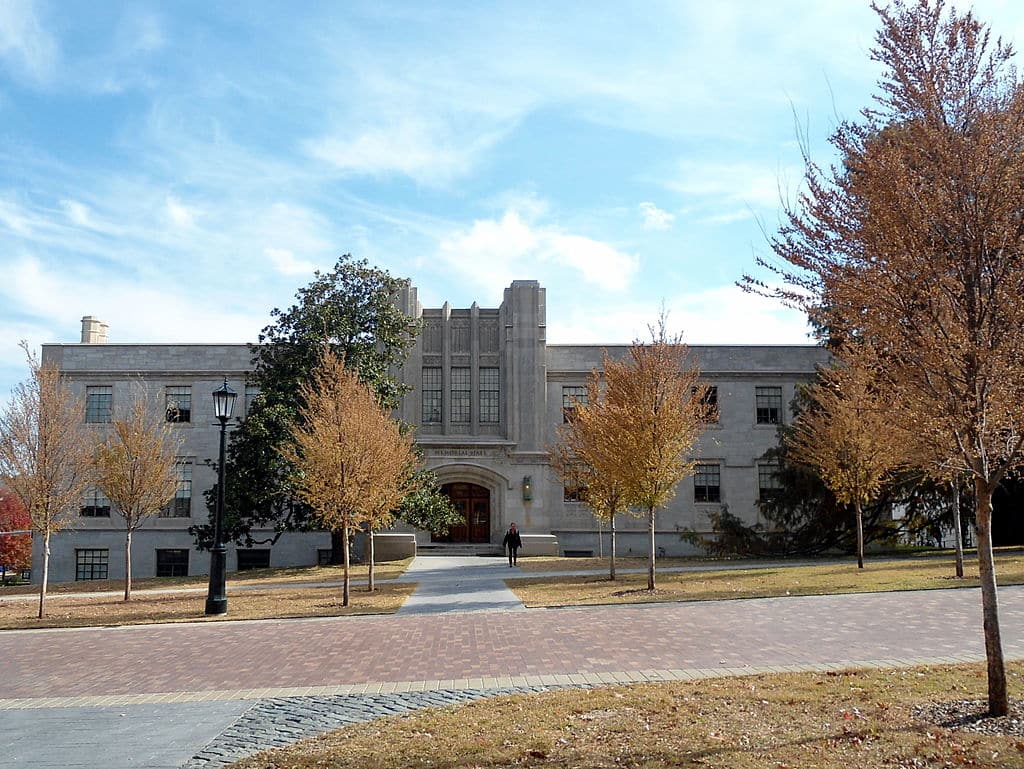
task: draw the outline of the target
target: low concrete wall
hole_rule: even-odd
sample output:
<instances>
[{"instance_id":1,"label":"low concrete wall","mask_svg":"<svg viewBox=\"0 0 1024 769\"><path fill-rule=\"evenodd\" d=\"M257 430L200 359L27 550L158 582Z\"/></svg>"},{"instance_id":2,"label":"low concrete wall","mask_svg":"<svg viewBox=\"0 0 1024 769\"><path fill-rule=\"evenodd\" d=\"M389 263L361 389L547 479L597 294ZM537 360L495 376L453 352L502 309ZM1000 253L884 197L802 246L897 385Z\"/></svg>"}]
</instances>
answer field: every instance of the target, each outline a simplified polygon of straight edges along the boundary
<instances>
[{"instance_id":1,"label":"low concrete wall","mask_svg":"<svg viewBox=\"0 0 1024 769\"><path fill-rule=\"evenodd\" d=\"M376 562L393 561L416 556L417 545L415 533L378 533L373 535L374 545L374 558Z\"/></svg>"},{"instance_id":2,"label":"low concrete wall","mask_svg":"<svg viewBox=\"0 0 1024 769\"><path fill-rule=\"evenodd\" d=\"M522 547L519 555L526 556L538 555L541 556L559 556L559 544L555 535L549 534L533 534L521 533Z\"/></svg>"}]
</instances>

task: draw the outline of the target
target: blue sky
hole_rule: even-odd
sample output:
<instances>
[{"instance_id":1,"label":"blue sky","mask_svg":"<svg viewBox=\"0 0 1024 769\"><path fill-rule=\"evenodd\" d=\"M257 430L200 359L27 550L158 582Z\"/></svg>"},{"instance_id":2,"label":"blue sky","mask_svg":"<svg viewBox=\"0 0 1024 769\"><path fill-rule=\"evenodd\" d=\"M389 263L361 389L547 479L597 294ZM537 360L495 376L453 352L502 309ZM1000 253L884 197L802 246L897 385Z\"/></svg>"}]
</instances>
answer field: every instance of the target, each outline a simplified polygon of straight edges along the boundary
<instances>
[{"instance_id":1,"label":"blue sky","mask_svg":"<svg viewBox=\"0 0 1024 769\"><path fill-rule=\"evenodd\" d=\"M537 278L548 290L548 337L551 342L626 342L641 334L665 302L671 325L693 343L800 343L806 341L804 317L743 293L733 284L767 248L764 234L779 223L780 196L791 196L801 183L798 125L819 162L832 160L826 139L839 118L852 118L869 100L879 69L868 58L877 20L866 2L818 0L534 3L114 2L3 0L0 14L0 395L27 372L17 342L78 341L80 317L95 314L110 324L110 341L249 341L313 274L347 251L414 281L424 305L496 306L512 278ZM1024 40L1024 13L1011 2L975 2L977 14L1010 40Z\"/></svg>"}]
</instances>

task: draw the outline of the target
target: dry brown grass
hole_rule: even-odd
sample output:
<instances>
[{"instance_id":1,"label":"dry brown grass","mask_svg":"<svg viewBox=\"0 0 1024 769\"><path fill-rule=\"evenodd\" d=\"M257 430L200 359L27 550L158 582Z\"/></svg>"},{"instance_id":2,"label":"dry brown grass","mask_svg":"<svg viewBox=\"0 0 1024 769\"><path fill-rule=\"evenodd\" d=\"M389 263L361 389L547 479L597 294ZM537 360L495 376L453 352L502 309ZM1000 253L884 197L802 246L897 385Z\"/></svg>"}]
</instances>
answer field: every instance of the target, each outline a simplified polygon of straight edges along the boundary
<instances>
[{"instance_id":1,"label":"dry brown grass","mask_svg":"<svg viewBox=\"0 0 1024 769\"><path fill-rule=\"evenodd\" d=\"M206 592L138 593L127 603L117 596L90 597L67 595L48 597L46 604L46 616L42 619L36 619L37 602L32 600L0 601L0 629L22 629L203 621L335 616L359 614L382 614L395 612L416 587L415 583L379 583L373 593L353 588L349 607L342 607L341 587L272 588L240 591L228 589L229 612L226 616L208 617L204 614Z\"/></svg>"},{"instance_id":2,"label":"dry brown grass","mask_svg":"<svg viewBox=\"0 0 1024 769\"><path fill-rule=\"evenodd\" d=\"M518 567L526 573L535 573L590 570L608 572L610 564L609 557L562 557L546 556L524 557L521 550ZM658 568L693 565L703 565L716 562L716 559L695 557L664 557L656 559ZM630 569L647 568L647 556L621 556L616 559L617 569Z\"/></svg>"},{"instance_id":3,"label":"dry brown grass","mask_svg":"<svg viewBox=\"0 0 1024 769\"><path fill-rule=\"evenodd\" d=\"M19 586L0 590L0 629L20 629L197 621L329 616L394 613L417 586L413 583L378 582L374 593L367 592L364 585L354 584L349 607L341 607L341 586L286 587L303 583L337 583L343 579L342 567L329 566L253 570L230 575L227 583L229 614L221 617L207 617L204 612L208 577L133 579L133 596L130 602L122 601L123 582L119 580L90 581L59 584L49 592L46 601L46 618L36 619L38 601L26 599L1 600L5 597L38 593L37 586ZM390 580L401 575L412 561L407 559L376 565L374 574L378 580ZM369 568L359 564L350 570L353 581L365 580ZM116 591L114 595L83 596L82 592ZM147 589L189 591L147 593Z\"/></svg>"},{"instance_id":4,"label":"dry brown grass","mask_svg":"<svg viewBox=\"0 0 1024 769\"><path fill-rule=\"evenodd\" d=\"M898 670L754 676L518 695L359 724L231 765L235 769L304 769L335 767L389 769L409 767L459 768L558 767L577 769L686 767L864 769L970 766L991 769L1024 767L1024 742L1018 737L969 734L914 720L914 704L980 697L985 690L984 669L979 665ZM1024 696L1021 662L1008 669L1012 697Z\"/></svg>"},{"instance_id":5,"label":"dry brown grass","mask_svg":"<svg viewBox=\"0 0 1024 769\"><path fill-rule=\"evenodd\" d=\"M227 583L229 589L234 585L339 582L343 579L343 566L305 566L300 567L261 569L229 573ZM48 588L48 595L88 592L123 591L123 577L105 580L53 583ZM196 588L208 584L208 575L198 575L186 577L136 578L132 581L133 590L187 588ZM397 578L407 569L412 560L408 559L375 564L375 578L384 580ZM38 594L38 585L18 585L0 588L0 599L8 596ZM368 573L368 564L353 564L350 568L352 581L365 581Z\"/></svg>"},{"instance_id":6,"label":"dry brown grass","mask_svg":"<svg viewBox=\"0 0 1024 769\"><path fill-rule=\"evenodd\" d=\"M659 572L657 578L657 591L651 592L646 589L646 574L621 574L614 582L608 579L607 574L545 578L539 577L506 580L508 584L528 607L671 601L716 600L722 599L908 590L978 586L977 563L971 560L965 562L965 579L958 580L953 577L952 559L911 557L897 560L866 560L864 570L857 569L855 562L806 566L748 568L711 571ZM996 555L996 570L1000 585L1024 584L1024 554L1016 552ZM590 568L577 564L576 569ZM576 561L603 559L570 559Z\"/></svg>"}]
</instances>

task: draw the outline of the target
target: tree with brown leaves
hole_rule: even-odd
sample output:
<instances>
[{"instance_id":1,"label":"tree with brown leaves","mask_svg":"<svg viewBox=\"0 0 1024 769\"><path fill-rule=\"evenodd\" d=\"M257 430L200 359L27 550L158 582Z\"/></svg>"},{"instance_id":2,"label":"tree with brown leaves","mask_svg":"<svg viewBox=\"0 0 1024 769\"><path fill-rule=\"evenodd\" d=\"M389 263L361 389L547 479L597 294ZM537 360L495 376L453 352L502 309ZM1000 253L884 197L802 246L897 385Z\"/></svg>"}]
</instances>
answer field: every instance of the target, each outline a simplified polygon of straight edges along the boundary
<instances>
[{"instance_id":1,"label":"tree with brown leaves","mask_svg":"<svg viewBox=\"0 0 1024 769\"><path fill-rule=\"evenodd\" d=\"M589 427L594 431L585 459L595 474L614 482L623 490L625 504L643 511L647 519L649 542L648 589L655 590L655 535L656 513L673 498L677 484L693 472L695 461L690 454L697 439L705 427L708 407L705 403L706 386L699 384L699 373L679 335L669 336L663 314L649 342L634 341L624 359L614 360L605 355L603 364L605 387L599 409L600 417Z\"/></svg>"},{"instance_id":2,"label":"tree with brown leaves","mask_svg":"<svg viewBox=\"0 0 1024 769\"><path fill-rule=\"evenodd\" d=\"M147 520L161 511L173 498L178 487L177 460L180 443L173 424L168 422L163 411L148 399L140 386L123 414L113 417L106 435L95 449L95 484L110 501L122 518L125 530L125 564L124 601L130 600L132 571L131 547L133 533Z\"/></svg>"},{"instance_id":3,"label":"tree with brown leaves","mask_svg":"<svg viewBox=\"0 0 1024 769\"><path fill-rule=\"evenodd\" d=\"M627 511L625 488L614 475L598 472L595 463L600 461L601 452L606 447L602 442L611 429L600 421L608 416L603 407L599 373L593 371L587 385L587 403L577 402L573 404L570 417L558 430L559 443L551 449L551 465L567 488L571 489L600 522L608 522L610 535L610 553L609 580L616 580L616 515Z\"/></svg>"},{"instance_id":4,"label":"tree with brown leaves","mask_svg":"<svg viewBox=\"0 0 1024 769\"><path fill-rule=\"evenodd\" d=\"M314 511L322 527L342 533L344 577L343 605L350 605L350 533L365 523L373 526L397 509L408 490L409 473L416 461L411 434L404 433L368 387L360 382L355 373L345 369L342 360L325 348L311 379L300 386L300 418L291 429L291 441L282 448L283 456L296 469L292 479L299 497Z\"/></svg>"},{"instance_id":5,"label":"tree with brown leaves","mask_svg":"<svg viewBox=\"0 0 1024 769\"><path fill-rule=\"evenodd\" d=\"M875 107L864 111L859 122L842 122L831 139L844 162L825 171L806 157L805 187L772 245L782 263L762 262L785 284L776 290L748 276L745 285L809 310L821 324L870 343L884 363L881 371L908 422L904 428L929 437L932 444L956 447L956 470L973 479L990 714L1006 715L1008 706L991 538L992 494L1000 482L1024 461L1024 418L1024 213L1020 192L1024 187L1024 89L1011 61L1013 51L970 14L948 9L942 0L907 1L876 9L882 23L871 57L883 66Z\"/></svg>"},{"instance_id":6,"label":"tree with brown leaves","mask_svg":"<svg viewBox=\"0 0 1024 769\"><path fill-rule=\"evenodd\" d=\"M0 480L18 499L28 513L32 529L43 536L43 559L39 598L38 617L43 618L48 578L51 536L73 523L84 493L92 479L92 437L84 425L84 400L74 396L56 366L41 365L23 341L30 368L30 377L15 388L11 401L0 416Z\"/></svg>"},{"instance_id":7,"label":"tree with brown leaves","mask_svg":"<svg viewBox=\"0 0 1024 769\"><path fill-rule=\"evenodd\" d=\"M798 416L786 439L791 458L815 471L841 504L855 507L858 568L864 569L863 507L875 498L891 475L904 462L904 452L900 441L893 439L892 416L886 390L880 390L871 372L864 367L836 367L821 372L818 381L804 388L808 405Z\"/></svg>"}]
</instances>

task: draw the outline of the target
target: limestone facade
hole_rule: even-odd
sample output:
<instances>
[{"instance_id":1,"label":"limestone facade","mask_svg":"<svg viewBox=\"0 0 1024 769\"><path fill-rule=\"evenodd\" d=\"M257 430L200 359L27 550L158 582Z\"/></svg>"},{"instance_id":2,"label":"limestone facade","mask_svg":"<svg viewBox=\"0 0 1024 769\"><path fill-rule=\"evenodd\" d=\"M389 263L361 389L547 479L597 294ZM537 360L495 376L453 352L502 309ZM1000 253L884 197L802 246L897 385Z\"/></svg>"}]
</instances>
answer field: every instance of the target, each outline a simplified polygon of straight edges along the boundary
<instances>
[{"instance_id":1,"label":"limestone facade","mask_svg":"<svg viewBox=\"0 0 1024 769\"><path fill-rule=\"evenodd\" d=\"M627 345L549 345L546 340L546 292L536 281L513 281L498 308L421 308L411 286L396 299L406 313L422 319L423 330L399 375L412 387L397 415L415 427L426 462L467 517L447 540L497 544L512 521L526 534L554 534L562 553L595 554L607 549L607 532L601 535L595 519L548 466L548 447L554 444L567 407L606 353L613 357L626 354ZM212 393L224 379L239 393L234 415L243 417L254 391L245 382L251 359L247 344L121 344L105 342L107 327L91 316L83 320L82 343L43 345L43 362L57 364L87 403L85 419L95 430L103 430L106 411L130 400L133 387L146 386L158 401L188 406L188 418L175 422L182 435L181 489L168 514L151 519L133 537L134 576L175 573L202 574L208 571L208 554L196 550L187 527L208 517L203 492L213 485L219 426L213 417ZM693 552L678 534L683 529L708 530L708 514L724 507L747 521L758 520L757 498L773 481L762 456L777 443L778 423L791 420L790 404L798 384L809 379L828 354L816 346L730 346L691 347L704 380L715 389L719 416L706 430L694 452L700 462L698 474L679 483L674 501L658 515L658 549L667 555ZM51 579L57 581L123 575L123 532L116 510L105 516L101 500L85 500L75 527L52 538ZM313 564L331 544L327 533L285 534L276 543L243 550L229 545L228 570L267 563L273 566ZM622 515L618 520L620 554L646 553L644 521ZM417 541L424 546L433 540L429 532L416 532Z\"/></svg>"}]
</instances>

